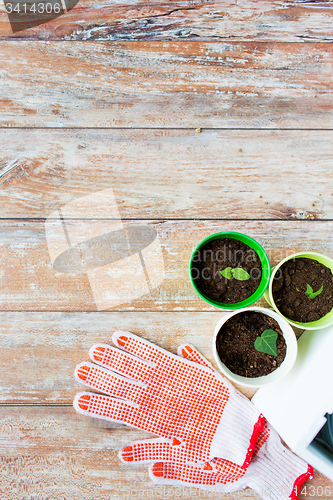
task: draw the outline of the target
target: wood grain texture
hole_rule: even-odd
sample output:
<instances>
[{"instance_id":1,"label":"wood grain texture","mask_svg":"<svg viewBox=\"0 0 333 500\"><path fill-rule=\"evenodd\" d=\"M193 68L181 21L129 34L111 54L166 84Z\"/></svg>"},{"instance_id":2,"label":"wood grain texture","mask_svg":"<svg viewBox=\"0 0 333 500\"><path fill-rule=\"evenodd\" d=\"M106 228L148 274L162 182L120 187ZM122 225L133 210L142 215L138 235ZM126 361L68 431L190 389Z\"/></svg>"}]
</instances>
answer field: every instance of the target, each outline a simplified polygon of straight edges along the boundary
<instances>
[{"instance_id":1,"label":"wood grain texture","mask_svg":"<svg viewBox=\"0 0 333 500\"><path fill-rule=\"evenodd\" d=\"M0 459L1 469L1 498L5 500L39 499L56 500L109 500L138 499L151 500L167 498L173 500L184 498L216 500L241 497L259 500L259 495L249 489L242 493L226 494L207 492L194 488L153 485L149 479L146 465L121 464L118 455L118 449L132 440L143 439L151 435L128 428L116 428L76 414L72 408L46 408L36 407L24 408L0 407L1 418L0 429L2 441L2 451ZM333 498L332 484L324 477L316 472L314 479L307 484L315 487L322 486L332 493L325 498ZM302 494L300 498L310 498ZM313 499L319 498L314 494Z\"/></svg>"},{"instance_id":2,"label":"wood grain texture","mask_svg":"<svg viewBox=\"0 0 333 500\"><path fill-rule=\"evenodd\" d=\"M244 0L236 2L210 0L206 1L198 0L186 1L182 0L142 2L132 1L115 1L109 4L87 0L82 0L68 14L35 28L13 34L2 3L0 13L0 35L2 39L77 40L181 40L210 41L222 40L277 41L318 41L329 42L333 40L332 22L333 16L331 3L323 1L291 0L277 0L273 1L261 0Z\"/></svg>"},{"instance_id":3,"label":"wood grain texture","mask_svg":"<svg viewBox=\"0 0 333 500\"><path fill-rule=\"evenodd\" d=\"M121 217L129 219L180 219L184 218L207 219L333 219L332 165L333 161L333 131L261 131L225 130L219 131L171 130L167 131L149 130L25 130L0 130L1 155L0 164L0 218L46 218L55 210L77 198L109 188L113 189ZM96 217L104 216L97 212Z\"/></svg>"},{"instance_id":4,"label":"wood grain texture","mask_svg":"<svg viewBox=\"0 0 333 500\"><path fill-rule=\"evenodd\" d=\"M75 365L88 357L88 348L97 341L108 342L114 329L128 329L174 352L180 343L191 342L212 362L211 340L214 326L223 313L198 298L190 284L187 268L192 249L206 236L224 229L248 233L264 246L273 265L287 255L302 250L314 250L333 257L332 228L332 134L332 130L333 10L330 2L299 0L186 1L182 0L144 2L117 0L111 5L82 0L70 13L41 26L12 35L5 9L0 4L0 127L0 359L1 365L0 432L2 449L0 459L0 498L6 500L112 500L164 498L231 499L239 495L210 494L194 489L152 486L145 466L121 465L116 451L130 440L150 437L144 432L76 415L70 403L80 387L73 375ZM98 312L86 273L69 275L53 269L45 238L44 218L71 200L108 188L113 188L122 219L129 228L143 223L157 230L162 246L166 276L160 288L111 310ZM310 484L313 490L300 498L333 498L333 483L317 472ZM248 489L246 497L259 500L259 496ZM41 128L34 130L18 130L11 127ZM73 228L84 220L67 222ZM242 389L249 398L254 390Z\"/></svg>"},{"instance_id":5,"label":"wood grain texture","mask_svg":"<svg viewBox=\"0 0 333 500\"><path fill-rule=\"evenodd\" d=\"M12 500L30 499L75 500L113 500L135 498L166 498L166 487L154 487L148 476L147 466L133 466L122 464L118 457L118 449L130 440L151 437L148 433L139 432L129 428L108 426L105 422L98 422L75 414L74 410L68 407L52 408L33 407L29 408L0 407L1 419L0 429L3 446L0 459L1 467L1 499ZM179 489L167 487L167 498L179 498ZM206 498L196 489L193 493L193 498ZM212 498L217 500L220 495L213 495ZM258 498L255 494L251 498Z\"/></svg>"},{"instance_id":6,"label":"wood grain texture","mask_svg":"<svg viewBox=\"0 0 333 500\"><path fill-rule=\"evenodd\" d=\"M73 373L76 363L86 359L88 350L94 342L109 342L112 331L119 328L129 329L173 352L180 343L191 342L212 362L211 341L214 326L221 316L221 312L203 313L122 313L64 313L2 312L0 316L0 349L2 372L1 384L0 429L2 448L0 459L1 498L11 500L33 499L68 500L142 498L180 498L205 498L220 499L222 494L207 493L194 488L157 487L150 482L146 466L122 464L118 457L118 450L129 441L151 437L153 435L121 425L84 417L76 414L71 405L74 394L83 388L75 381ZM332 482L316 472L310 486L327 488L326 498L333 497ZM256 499L261 498L254 492L247 490L246 497ZM242 389L243 393L251 397L255 390ZM231 498L226 494L222 498Z\"/></svg>"},{"instance_id":7,"label":"wood grain texture","mask_svg":"<svg viewBox=\"0 0 333 500\"><path fill-rule=\"evenodd\" d=\"M12 41L1 43L2 55L0 66L0 124L5 127L134 127L195 128L199 127L228 128L293 128L308 129L332 127L333 107L332 81L333 77L333 44L255 43L237 42L233 43L159 42L92 42L88 44L80 42L54 42Z\"/></svg>"},{"instance_id":8,"label":"wood grain texture","mask_svg":"<svg viewBox=\"0 0 333 500\"><path fill-rule=\"evenodd\" d=\"M89 359L88 351L93 344L100 343L112 344L112 333L119 329L130 331L176 354L178 346L184 343L192 343L216 368L211 347L214 329L223 312L216 310L212 312L141 312L135 311L126 313L118 312L84 312L80 313L42 312L0 312L0 358L2 367L0 404L54 404L71 404L76 392L86 389L73 378L76 364ZM242 392L251 398L254 393L253 389L241 388Z\"/></svg>"},{"instance_id":9,"label":"wood grain texture","mask_svg":"<svg viewBox=\"0 0 333 500\"><path fill-rule=\"evenodd\" d=\"M249 489L242 493L225 494L203 491L196 488L165 486L154 485L149 479L146 465L122 464L118 457L118 450L130 441L152 437L152 435L130 428L117 426L76 414L71 407L7 407L1 406L0 411L1 418L0 429L2 449L0 458L1 470L0 474L1 480L0 490L2 500L40 499L59 500L117 500L142 498L145 500L170 498L170 500L183 498L219 500L225 498L247 498L259 500L261 496ZM324 496L316 493L320 486L326 492L324 498L333 498L333 483L316 471L314 477L306 486L312 487L314 494L309 496L316 500ZM309 498L308 493L300 496L300 499Z\"/></svg>"},{"instance_id":10,"label":"wood grain texture","mask_svg":"<svg viewBox=\"0 0 333 500\"><path fill-rule=\"evenodd\" d=\"M141 310L170 311L189 310L209 311L217 310L198 297L191 285L188 274L188 265L191 254L198 243L208 235L222 231L235 231L242 232L256 239L265 249L273 266L285 257L299 251L315 251L333 257L333 242L331 237L333 222L325 221L162 221L145 222L155 228L161 242L164 261L165 278L161 286L133 301L125 300L131 296L123 294L124 300L119 309L128 311ZM47 245L43 221L24 220L26 221L2 221L0 237L0 309L5 310L46 310L69 311L97 311L93 294L86 273L70 274L57 271L53 269ZM77 227L78 221L72 220L69 227ZM138 229L137 239L142 238L141 229ZM99 222L108 228L108 220ZM133 225L141 222L137 221L127 223ZM97 253L96 266L100 266ZM262 298L260 303L265 303ZM80 225L85 222L79 221Z\"/></svg>"},{"instance_id":11,"label":"wood grain texture","mask_svg":"<svg viewBox=\"0 0 333 500\"><path fill-rule=\"evenodd\" d=\"M22 408L0 407L1 420L0 427L2 450L0 459L1 469L0 475L1 479L0 491L2 500L38 500L42 499L55 500L110 500L136 499L140 498L147 500L168 498L172 500L181 498L206 499L216 500L239 497L259 500L260 496L248 488L241 497L241 493L226 494L207 492L194 488L153 485L148 477L147 466L120 463L117 450L132 440L143 439L151 436L146 433L123 427L114 428L105 422L99 422L76 414L72 408L65 407L55 408L28 407ZM315 473L315 477L307 484L317 488L321 485L328 493L325 498L333 498L332 483L319 473ZM309 495L301 495L300 499L309 498ZM310 497L318 500L317 494Z\"/></svg>"}]
</instances>

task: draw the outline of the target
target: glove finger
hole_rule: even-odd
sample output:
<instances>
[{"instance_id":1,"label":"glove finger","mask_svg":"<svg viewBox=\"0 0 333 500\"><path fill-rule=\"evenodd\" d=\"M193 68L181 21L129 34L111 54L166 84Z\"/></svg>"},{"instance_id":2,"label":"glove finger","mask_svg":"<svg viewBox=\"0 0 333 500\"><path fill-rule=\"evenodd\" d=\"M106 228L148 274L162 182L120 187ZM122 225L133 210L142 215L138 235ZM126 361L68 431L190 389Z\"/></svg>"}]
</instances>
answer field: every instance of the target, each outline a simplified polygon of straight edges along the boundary
<instances>
[{"instance_id":1,"label":"glove finger","mask_svg":"<svg viewBox=\"0 0 333 500\"><path fill-rule=\"evenodd\" d=\"M214 369L210 362L207 361L201 353L200 353L190 344L183 344L178 347L177 352L178 355L185 358L189 360L197 363L203 366L205 366L211 369L211 370L215 370Z\"/></svg>"},{"instance_id":2,"label":"glove finger","mask_svg":"<svg viewBox=\"0 0 333 500\"><path fill-rule=\"evenodd\" d=\"M156 439L149 439L141 441L134 441L130 443L122 449L120 450L119 455L120 459L124 462L136 462L145 463L160 460L175 462L179 462L182 458L182 454L183 450L181 446L181 442L176 438L169 440L160 438Z\"/></svg>"},{"instance_id":3,"label":"glove finger","mask_svg":"<svg viewBox=\"0 0 333 500\"><path fill-rule=\"evenodd\" d=\"M265 420L263 428L259 435L253 455L254 458L260 451L261 450L268 439L272 432L272 428L268 424L267 420Z\"/></svg>"},{"instance_id":4,"label":"glove finger","mask_svg":"<svg viewBox=\"0 0 333 500\"><path fill-rule=\"evenodd\" d=\"M119 349L103 344L97 344L92 346L89 352L90 358L99 365L112 371L129 378L143 382L147 382L151 377L154 370L151 363L137 358Z\"/></svg>"},{"instance_id":5,"label":"glove finger","mask_svg":"<svg viewBox=\"0 0 333 500\"><path fill-rule=\"evenodd\" d=\"M183 464L177 464L170 462L158 462L151 464L148 470L150 477L154 483L163 484L170 484L179 485L183 484L196 486L209 485L215 485L218 481L219 474L214 471L204 470L205 463L195 466Z\"/></svg>"},{"instance_id":6,"label":"glove finger","mask_svg":"<svg viewBox=\"0 0 333 500\"><path fill-rule=\"evenodd\" d=\"M142 383L128 379L109 370L100 367L92 363L84 362L76 366L75 375L78 381L85 384L90 387L111 396L134 402L138 402L144 386Z\"/></svg>"},{"instance_id":7,"label":"glove finger","mask_svg":"<svg viewBox=\"0 0 333 500\"><path fill-rule=\"evenodd\" d=\"M209 463L217 474L219 475L219 481L233 482L237 480L245 474L247 469L239 465L227 460L219 458L215 458ZM223 481L222 480L223 477Z\"/></svg>"},{"instance_id":8,"label":"glove finger","mask_svg":"<svg viewBox=\"0 0 333 500\"><path fill-rule=\"evenodd\" d=\"M137 409L132 403L94 393L82 392L75 396L73 404L75 410L79 413L84 415L101 419L125 424L137 427L136 423L138 419L137 416Z\"/></svg>"},{"instance_id":9,"label":"glove finger","mask_svg":"<svg viewBox=\"0 0 333 500\"><path fill-rule=\"evenodd\" d=\"M155 364L159 364L171 358L177 359L179 357L157 346L152 343L133 334L129 332L119 330L119 331L114 332L112 339L115 345L128 352L136 356L141 359L151 362Z\"/></svg>"},{"instance_id":10,"label":"glove finger","mask_svg":"<svg viewBox=\"0 0 333 500\"><path fill-rule=\"evenodd\" d=\"M159 462L152 464L149 468L149 476L155 483L164 484L195 486L207 489L216 485L223 491L229 491L235 488L231 485L246 473L244 470L241 476L236 477L233 475L223 474L216 472L213 468L209 470L210 462L194 465L188 465L183 463L179 464L168 462Z\"/></svg>"}]
</instances>

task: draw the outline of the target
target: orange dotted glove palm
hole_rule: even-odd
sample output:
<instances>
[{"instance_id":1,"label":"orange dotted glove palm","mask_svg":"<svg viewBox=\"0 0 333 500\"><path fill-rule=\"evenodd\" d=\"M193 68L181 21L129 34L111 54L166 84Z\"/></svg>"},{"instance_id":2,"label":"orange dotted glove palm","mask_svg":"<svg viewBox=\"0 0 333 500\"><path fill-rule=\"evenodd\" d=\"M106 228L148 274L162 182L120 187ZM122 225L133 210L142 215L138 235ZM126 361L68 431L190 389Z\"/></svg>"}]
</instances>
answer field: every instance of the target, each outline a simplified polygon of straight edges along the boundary
<instances>
[{"instance_id":1,"label":"orange dotted glove palm","mask_svg":"<svg viewBox=\"0 0 333 500\"><path fill-rule=\"evenodd\" d=\"M74 407L77 412L90 416L122 423L153 433L160 437L159 444L163 449L164 456L173 461L191 464L207 461L215 457L227 459L244 467L250 462L258 436L263 427L264 419L252 403L237 391L228 380L210 368L173 354L129 332L117 331L113 336L114 347L106 345L95 345L90 350L90 356L94 363L82 363L76 367L77 380L102 393L84 392L75 396ZM147 446L143 445L147 460L154 460L156 453L148 439Z\"/></svg>"},{"instance_id":2,"label":"orange dotted glove palm","mask_svg":"<svg viewBox=\"0 0 333 500\"><path fill-rule=\"evenodd\" d=\"M152 480L158 484L194 486L206 490L226 493L248 487L252 488L265 500L297 499L302 485L306 480L312 477L313 468L283 446L279 437L266 421L265 428L259 436L257 445L252 461L246 469L224 459L216 458L211 461L202 464L190 465L182 463L166 462L159 462L152 464L149 468L149 474Z\"/></svg>"},{"instance_id":3,"label":"orange dotted glove palm","mask_svg":"<svg viewBox=\"0 0 333 500\"><path fill-rule=\"evenodd\" d=\"M164 460L153 464L149 468L149 475L154 482L160 484L193 486L206 490L225 493L249 487L253 489L266 500L297 499L301 486L312 474L312 467L283 446L277 434L265 420L264 428L259 435L252 460L247 468L242 467L228 460L216 458L208 462L192 465L174 462L174 456L168 456L168 450L163 450L163 441L157 439L133 442L120 451L120 458L124 461L147 462L153 457L157 460ZM192 346L184 345L178 349L179 355L208 367L213 368Z\"/></svg>"}]
</instances>

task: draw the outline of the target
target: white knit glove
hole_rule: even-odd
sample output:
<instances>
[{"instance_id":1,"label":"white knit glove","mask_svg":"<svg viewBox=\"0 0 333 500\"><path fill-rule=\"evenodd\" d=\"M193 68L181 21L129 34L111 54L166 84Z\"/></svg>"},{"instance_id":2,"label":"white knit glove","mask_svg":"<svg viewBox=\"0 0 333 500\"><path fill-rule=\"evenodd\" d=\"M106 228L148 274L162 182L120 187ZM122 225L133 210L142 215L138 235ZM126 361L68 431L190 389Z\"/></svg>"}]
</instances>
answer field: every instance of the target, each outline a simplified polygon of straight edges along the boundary
<instances>
[{"instance_id":1,"label":"white knit glove","mask_svg":"<svg viewBox=\"0 0 333 500\"><path fill-rule=\"evenodd\" d=\"M163 440L158 439L146 440L143 445L142 441L132 442L120 451L120 457L123 461L148 462L155 459L160 461L150 466L149 471L150 477L155 483L162 484L194 486L203 489L225 493L249 487L253 488L264 500L296 499L304 482L311 477L313 472L312 467L283 446L277 434L265 420L264 428L259 435L255 448L253 458L248 467L242 467L230 461L219 458L215 458L208 462L190 465L180 462L163 447ZM178 350L179 355L213 369L209 362L190 345L182 345Z\"/></svg>"},{"instance_id":2,"label":"white knit glove","mask_svg":"<svg viewBox=\"0 0 333 500\"><path fill-rule=\"evenodd\" d=\"M265 428L260 435L253 459L246 470L231 462L217 458L205 463L190 466L182 463L164 462L157 462L149 467L149 475L154 482L159 484L192 486L207 490L226 493L249 487L253 489L265 500L297 499L302 485L306 480L312 477L313 470L305 462L283 446L279 437L266 421Z\"/></svg>"},{"instance_id":3,"label":"white knit glove","mask_svg":"<svg viewBox=\"0 0 333 500\"><path fill-rule=\"evenodd\" d=\"M76 367L77 380L100 392L84 392L77 395L74 401L74 407L80 414L126 424L153 433L161 438L158 444L159 452L166 453L170 460L191 464L210 460L217 456L245 466L250 462L258 436L264 424L264 418L254 404L237 391L227 379L210 367L204 366L169 352L129 332L118 331L113 334L113 342L116 347L103 344L93 346L90 351L92 362L84 362ZM150 461L154 460L157 452L149 442L141 442L142 455L151 457Z\"/></svg>"}]
</instances>

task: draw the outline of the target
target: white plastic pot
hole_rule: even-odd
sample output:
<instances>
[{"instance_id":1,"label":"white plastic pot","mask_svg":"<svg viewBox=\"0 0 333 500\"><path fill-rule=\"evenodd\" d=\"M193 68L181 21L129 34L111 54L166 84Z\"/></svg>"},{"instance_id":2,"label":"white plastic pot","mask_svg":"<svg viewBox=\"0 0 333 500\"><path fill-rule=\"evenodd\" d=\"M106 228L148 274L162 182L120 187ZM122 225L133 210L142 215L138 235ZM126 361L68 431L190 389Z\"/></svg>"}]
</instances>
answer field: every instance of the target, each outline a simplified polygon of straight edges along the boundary
<instances>
[{"instance_id":1,"label":"white plastic pot","mask_svg":"<svg viewBox=\"0 0 333 500\"><path fill-rule=\"evenodd\" d=\"M294 331L288 322L280 315L273 310L261 307L248 307L246 308L226 313L219 321L215 327L213 341L213 354L218 367L223 374L232 381L246 387L258 388L276 381L282 378L290 371L294 364L297 356L297 342ZM241 314L246 311L252 311L264 313L277 321L285 339L287 349L285 359L279 367L269 374L264 376L252 378L245 377L234 374L221 360L218 354L216 346L216 338L223 324L236 314Z\"/></svg>"}]
</instances>

